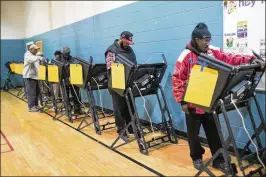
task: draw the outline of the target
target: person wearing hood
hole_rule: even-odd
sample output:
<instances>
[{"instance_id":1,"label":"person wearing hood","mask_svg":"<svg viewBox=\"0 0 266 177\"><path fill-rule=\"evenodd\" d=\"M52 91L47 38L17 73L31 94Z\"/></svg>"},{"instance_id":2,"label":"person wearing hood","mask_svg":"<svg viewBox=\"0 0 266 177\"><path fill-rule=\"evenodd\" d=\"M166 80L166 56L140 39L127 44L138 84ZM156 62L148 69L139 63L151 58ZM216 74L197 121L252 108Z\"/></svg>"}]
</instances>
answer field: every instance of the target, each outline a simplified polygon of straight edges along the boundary
<instances>
[{"instance_id":1,"label":"person wearing hood","mask_svg":"<svg viewBox=\"0 0 266 177\"><path fill-rule=\"evenodd\" d=\"M79 100L80 100L79 87L70 84L70 79L69 81L70 75L70 64L76 63L75 62L75 61L70 54L71 52L70 48L68 46L64 46L62 50L62 54L61 57L57 58L58 61L62 62L65 66L64 72L64 76L66 88L67 96L69 97L70 91L73 98L74 104L74 114L79 115L84 113L81 110ZM71 99L67 99L69 100Z\"/></svg>"},{"instance_id":2,"label":"person wearing hood","mask_svg":"<svg viewBox=\"0 0 266 177\"><path fill-rule=\"evenodd\" d=\"M38 79L38 70L39 62L44 62L45 60L42 56L38 56L36 55L39 49L40 48L33 44L29 46L28 50L24 55L24 60L23 77L26 89L27 98L28 104L29 112L38 112L40 108L38 105L38 100L40 92L39 88Z\"/></svg>"},{"instance_id":3,"label":"person wearing hood","mask_svg":"<svg viewBox=\"0 0 266 177\"><path fill-rule=\"evenodd\" d=\"M111 72L111 65L115 60L116 55L120 54L122 55L135 64L137 64L136 58L135 54L133 50L129 45L133 45L134 44L132 40L133 36L133 35L130 31L125 31L120 34L120 39L116 39L113 44L108 47L105 53L107 72L107 76L109 79ZM110 88L108 88L109 91L112 96L113 105L114 111L115 121L117 128L117 132L120 134L125 127L131 120L125 97L120 96L120 95L115 92ZM125 134L121 136L124 141L125 141L129 140L128 139L126 132ZM131 125L128 129L129 134L133 135L133 129Z\"/></svg>"},{"instance_id":4,"label":"person wearing hood","mask_svg":"<svg viewBox=\"0 0 266 177\"><path fill-rule=\"evenodd\" d=\"M193 67L197 62L199 56L194 52L186 48L180 55L176 62L172 78L172 89L175 100L179 103L181 103L182 110L185 114L187 127L188 137L188 141L190 149L190 155L192 159L194 167L200 171L204 165L202 161L202 157L205 152L204 148L200 144L199 134L201 125L202 123L212 155L214 155L222 146L220 139L212 113L207 113L189 103L183 101L183 96L185 91L186 85L188 82L191 71ZM212 56L216 59L232 65L238 65L246 63L258 62L256 61L254 56L245 56L229 54L226 54L220 49L211 45L211 34L208 29L207 25L203 23L199 23L195 28L192 33L192 37L191 41L187 46L193 47L197 52L206 54ZM213 167L220 170L224 172L226 171L225 163L222 155L220 154L213 162Z\"/></svg>"}]
</instances>

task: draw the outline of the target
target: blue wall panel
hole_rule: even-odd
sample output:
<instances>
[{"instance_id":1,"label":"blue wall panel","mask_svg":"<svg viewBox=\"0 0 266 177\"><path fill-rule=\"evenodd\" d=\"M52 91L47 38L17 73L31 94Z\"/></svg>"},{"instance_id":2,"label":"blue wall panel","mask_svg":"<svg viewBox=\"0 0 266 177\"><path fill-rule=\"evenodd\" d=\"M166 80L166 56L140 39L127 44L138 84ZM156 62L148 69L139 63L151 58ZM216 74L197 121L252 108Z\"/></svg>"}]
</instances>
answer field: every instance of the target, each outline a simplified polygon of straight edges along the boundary
<instances>
[{"instance_id":1,"label":"blue wall panel","mask_svg":"<svg viewBox=\"0 0 266 177\"><path fill-rule=\"evenodd\" d=\"M5 66L5 63L9 61L23 61L24 57L23 58L26 48L24 42L24 40L9 40L1 39L1 88L4 84L4 82L6 78L8 70ZM12 79L12 84L15 86L20 86L23 84L22 81L22 76L14 75L14 77Z\"/></svg>"},{"instance_id":2,"label":"blue wall panel","mask_svg":"<svg viewBox=\"0 0 266 177\"><path fill-rule=\"evenodd\" d=\"M104 53L107 47L119 36L122 31L127 30L131 31L134 35L134 40L135 44L133 47L137 57L138 63L143 63L162 62L161 54L165 55L168 63L168 67L163 80L162 84L167 100L170 111L173 118L174 126L178 130L186 132L186 126L184 113L182 112L179 104L177 104L172 95L172 74L176 60L191 38L191 33L197 23L204 22L208 25L213 37L213 46L222 47L223 21L222 1L153 1L144 1L138 2L109 11L57 29L49 32L26 39L26 42L30 41L43 40L44 55L49 58L53 58L53 54L55 50L62 49L62 47L67 45L71 48L72 54L88 60L92 55L95 63L104 63ZM243 146L243 144L246 140L246 136L241 123L240 118L236 112L231 112L229 116L235 118L230 120L239 145ZM154 97L146 97L146 106L154 122L160 122L161 116L159 106L156 102ZM102 92L94 91L97 104L101 106L100 99L100 95L102 98L102 103L105 108L112 109L112 104L111 97L107 90L100 91ZM147 115L143 107L143 99L137 98L138 111L143 119L148 119ZM259 99L262 107L265 108L265 95L260 95ZM247 124L247 129L252 130L248 121L246 112L243 110ZM224 135L228 135L224 122L221 119ZM86 96L82 93L82 99L87 100ZM204 131L201 131L200 135L205 136ZM257 122L259 114L255 114Z\"/></svg>"}]
</instances>

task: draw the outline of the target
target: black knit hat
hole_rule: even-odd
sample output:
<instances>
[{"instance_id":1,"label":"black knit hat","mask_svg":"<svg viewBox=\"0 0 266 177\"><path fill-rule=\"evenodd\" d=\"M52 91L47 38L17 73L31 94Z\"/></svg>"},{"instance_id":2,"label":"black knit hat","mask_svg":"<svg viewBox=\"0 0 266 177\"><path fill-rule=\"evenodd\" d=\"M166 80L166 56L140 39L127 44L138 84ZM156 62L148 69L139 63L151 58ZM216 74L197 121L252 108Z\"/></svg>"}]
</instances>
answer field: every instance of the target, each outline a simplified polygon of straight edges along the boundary
<instances>
[{"instance_id":1,"label":"black knit hat","mask_svg":"<svg viewBox=\"0 0 266 177\"><path fill-rule=\"evenodd\" d=\"M61 55L62 54L61 51L57 50L59 51L55 51L54 53L55 57L57 55Z\"/></svg>"},{"instance_id":2,"label":"black knit hat","mask_svg":"<svg viewBox=\"0 0 266 177\"><path fill-rule=\"evenodd\" d=\"M199 23L195 28L192 33L192 39L195 38L201 38L199 39L206 38L211 38L211 34L208 29L208 26L204 23Z\"/></svg>"}]
</instances>

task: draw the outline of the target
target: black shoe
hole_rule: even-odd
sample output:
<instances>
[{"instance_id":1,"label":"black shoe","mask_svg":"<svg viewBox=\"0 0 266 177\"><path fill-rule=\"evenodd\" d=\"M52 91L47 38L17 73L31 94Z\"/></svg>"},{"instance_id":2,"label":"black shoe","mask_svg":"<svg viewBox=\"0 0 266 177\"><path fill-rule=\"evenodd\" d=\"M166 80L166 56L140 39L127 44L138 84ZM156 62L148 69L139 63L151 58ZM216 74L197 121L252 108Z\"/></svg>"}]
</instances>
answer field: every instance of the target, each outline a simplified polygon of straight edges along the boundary
<instances>
[{"instance_id":1,"label":"black shoe","mask_svg":"<svg viewBox=\"0 0 266 177\"><path fill-rule=\"evenodd\" d=\"M127 144L129 142L128 137L126 133L126 131L123 135L122 133L123 129L121 130L117 130L117 132L122 140L124 140Z\"/></svg>"},{"instance_id":2,"label":"black shoe","mask_svg":"<svg viewBox=\"0 0 266 177\"><path fill-rule=\"evenodd\" d=\"M74 113L76 115L82 115L87 113L81 110L75 110Z\"/></svg>"},{"instance_id":3,"label":"black shoe","mask_svg":"<svg viewBox=\"0 0 266 177\"><path fill-rule=\"evenodd\" d=\"M193 162L194 168L198 169L196 170L201 170L204 166L204 164L202 160L203 159L198 159L194 161Z\"/></svg>"},{"instance_id":4,"label":"black shoe","mask_svg":"<svg viewBox=\"0 0 266 177\"><path fill-rule=\"evenodd\" d=\"M128 143L129 142L128 137L126 133L122 134L119 134L120 138L126 142L124 143Z\"/></svg>"}]
</instances>

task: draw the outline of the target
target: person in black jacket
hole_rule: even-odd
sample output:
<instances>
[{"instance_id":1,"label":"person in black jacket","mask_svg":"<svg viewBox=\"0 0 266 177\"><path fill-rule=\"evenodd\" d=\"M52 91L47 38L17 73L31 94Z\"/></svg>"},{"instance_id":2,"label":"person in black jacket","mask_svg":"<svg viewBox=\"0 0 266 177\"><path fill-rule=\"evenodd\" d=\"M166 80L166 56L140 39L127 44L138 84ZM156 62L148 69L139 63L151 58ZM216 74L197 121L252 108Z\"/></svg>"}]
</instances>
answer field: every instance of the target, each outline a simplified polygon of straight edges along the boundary
<instances>
[{"instance_id":1,"label":"person in black jacket","mask_svg":"<svg viewBox=\"0 0 266 177\"><path fill-rule=\"evenodd\" d=\"M120 39L116 39L113 44L109 46L105 53L107 71L107 75L109 79L111 72L111 65L115 60L116 55L120 54L122 55L135 64L137 64L136 58L135 54L133 50L129 45L133 45L134 44L132 40L133 36L132 32L127 31L125 31L121 33ZM110 88L108 88L109 91L112 96L115 120L117 128L117 132L120 134L121 132L125 127L131 120L125 97L120 96L120 95L115 92ZM122 139L126 141L129 139L125 133L123 136L122 134ZM131 126L128 128L129 134L133 134L133 130Z\"/></svg>"},{"instance_id":2,"label":"person in black jacket","mask_svg":"<svg viewBox=\"0 0 266 177\"><path fill-rule=\"evenodd\" d=\"M70 79L69 81L70 74L70 70L69 65L76 62L75 61L70 54L71 52L69 47L68 46L64 46L62 50L62 56L56 59L61 62L65 65L64 74L64 78L66 87L66 91L69 99L69 91L71 91L71 94L73 98L74 104L74 114L79 115L84 113L81 110L79 100L80 100L79 87L70 84Z\"/></svg>"}]
</instances>

